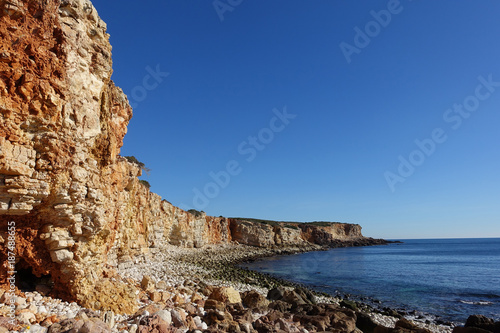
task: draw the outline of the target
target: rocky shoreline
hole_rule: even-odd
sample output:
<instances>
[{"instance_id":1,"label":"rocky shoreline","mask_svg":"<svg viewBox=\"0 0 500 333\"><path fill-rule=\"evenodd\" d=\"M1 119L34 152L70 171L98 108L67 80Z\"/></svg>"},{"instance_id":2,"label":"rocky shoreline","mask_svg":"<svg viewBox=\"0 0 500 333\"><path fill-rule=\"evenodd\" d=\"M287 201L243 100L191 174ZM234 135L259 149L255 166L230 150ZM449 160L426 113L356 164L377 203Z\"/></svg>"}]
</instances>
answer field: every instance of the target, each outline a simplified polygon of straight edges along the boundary
<instances>
[{"instance_id":1,"label":"rocky shoreline","mask_svg":"<svg viewBox=\"0 0 500 333\"><path fill-rule=\"evenodd\" d=\"M318 246L265 249L242 245L221 245L195 249L187 249L174 246L120 263L116 270L110 269L109 274L111 278L136 286L139 310L130 315L116 314L110 311L95 311L43 295L48 291L37 285L38 291L20 293L15 300L16 325L9 325L9 310L2 295L0 313L0 332L129 332L187 332L191 333L206 332L451 332L453 327L417 321L410 321L397 314L393 316L385 315L363 304L313 292L301 286L263 274L237 267L237 263L264 257L325 249Z\"/></svg>"}]
</instances>

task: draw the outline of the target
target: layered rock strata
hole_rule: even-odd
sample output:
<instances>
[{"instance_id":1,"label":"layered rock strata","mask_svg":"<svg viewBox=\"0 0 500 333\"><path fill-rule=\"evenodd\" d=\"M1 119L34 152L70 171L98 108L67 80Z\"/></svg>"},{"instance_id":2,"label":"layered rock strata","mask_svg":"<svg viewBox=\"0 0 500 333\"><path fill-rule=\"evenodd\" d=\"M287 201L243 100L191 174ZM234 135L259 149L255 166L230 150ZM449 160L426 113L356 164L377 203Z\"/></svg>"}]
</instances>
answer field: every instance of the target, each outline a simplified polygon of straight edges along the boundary
<instances>
[{"instance_id":1,"label":"layered rock strata","mask_svg":"<svg viewBox=\"0 0 500 333\"><path fill-rule=\"evenodd\" d=\"M149 190L138 179L142 171L140 165L133 163L119 155L132 110L125 95L112 81L111 47L105 24L99 17L96 10L88 0L0 0L0 226L0 260L4 268L0 271L0 282L5 286L8 269L8 244L7 223L15 223L15 268L24 274L53 279L53 294L71 300L89 308L131 313L136 310L136 287L116 277L115 268L139 255L160 251L167 245L193 247L234 242L262 247L310 244L328 245L337 240L364 240L358 225L334 224L328 226L300 225L268 225L257 222L207 216L203 213L192 214L174 206Z\"/></svg>"}]
</instances>

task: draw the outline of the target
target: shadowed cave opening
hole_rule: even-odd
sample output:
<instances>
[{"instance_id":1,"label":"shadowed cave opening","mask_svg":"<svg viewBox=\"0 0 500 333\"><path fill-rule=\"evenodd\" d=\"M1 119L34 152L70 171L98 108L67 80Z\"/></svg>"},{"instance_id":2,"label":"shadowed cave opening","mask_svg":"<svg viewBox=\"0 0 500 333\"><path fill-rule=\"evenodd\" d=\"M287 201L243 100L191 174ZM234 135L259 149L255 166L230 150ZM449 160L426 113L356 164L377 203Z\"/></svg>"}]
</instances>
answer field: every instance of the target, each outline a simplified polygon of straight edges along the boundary
<instances>
[{"instance_id":1,"label":"shadowed cave opening","mask_svg":"<svg viewBox=\"0 0 500 333\"><path fill-rule=\"evenodd\" d=\"M21 258L17 264L16 263L15 270L17 271L16 278L16 284L19 289L23 292L31 292L36 291L43 295L48 295L52 290L54 286L54 283L50 274L46 275L36 276L33 272L33 268Z\"/></svg>"}]
</instances>

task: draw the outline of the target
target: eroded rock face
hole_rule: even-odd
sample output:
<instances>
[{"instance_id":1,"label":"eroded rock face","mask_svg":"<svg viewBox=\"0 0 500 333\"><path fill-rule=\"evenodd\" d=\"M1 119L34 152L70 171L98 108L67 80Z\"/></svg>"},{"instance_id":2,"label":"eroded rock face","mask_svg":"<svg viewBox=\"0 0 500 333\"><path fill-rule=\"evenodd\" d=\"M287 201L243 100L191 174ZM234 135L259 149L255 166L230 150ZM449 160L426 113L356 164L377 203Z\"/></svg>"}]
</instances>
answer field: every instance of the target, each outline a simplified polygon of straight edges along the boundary
<instances>
[{"instance_id":1,"label":"eroded rock face","mask_svg":"<svg viewBox=\"0 0 500 333\"><path fill-rule=\"evenodd\" d=\"M7 222L14 221L16 225L16 269L29 269L37 276L51 275L54 282L54 294L75 301L86 307L126 313L136 312L136 288L117 279L112 268L140 254L157 251L169 244L188 247L201 247L207 244L227 243L236 240L241 243L263 247L311 242L322 244L326 238L361 236L360 229L348 230L349 226L324 228L319 231L314 228L289 228L234 221L183 211L150 191L137 178L141 173L141 167L118 155L133 112L125 95L110 79L112 72L111 49L105 23L99 17L96 10L88 0L0 0L0 226L0 259L4 267L0 271L0 283L5 284L7 271Z\"/></svg>"},{"instance_id":2,"label":"eroded rock face","mask_svg":"<svg viewBox=\"0 0 500 333\"><path fill-rule=\"evenodd\" d=\"M233 240L246 245L261 247L268 247L274 245L274 238L273 227L269 225L263 224L256 224L249 221L243 221L234 219L230 219L230 224L231 232Z\"/></svg>"},{"instance_id":3,"label":"eroded rock face","mask_svg":"<svg viewBox=\"0 0 500 333\"><path fill-rule=\"evenodd\" d=\"M299 228L302 230L302 234L305 240L309 242L321 245L329 245L333 243L338 240L346 241L355 240L363 237L361 230L361 226L356 224L334 223L328 226L317 225L299 224Z\"/></svg>"},{"instance_id":4,"label":"eroded rock face","mask_svg":"<svg viewBox=\"0 0 500 333\"><path fill-rule=\"evenodd\" d=\"M125 96L111 81L111 50L105 25L89 1L50 1L0 1L0 30L2 41L0 68L0 94L2 98L0 124L0 211L3 221L15 221L17 229L16 252L18 262L22 259L23 268L31 268L36 275L51 274L60 293L83 302L94 299L88 293L95 293L93 286L102 278L102 267L112 239L116 237L117 220L115 216L120 210L117 193L124 191L123 183L134 182L140 171L137 167L117 158L132 112ZM125 296L125 311L129 305ZM110 283L119 289L119 283Z\"/></svg>"},{"instance_id":5,"label":"eroded rock face","mask_svg":"<svg viewBox=\"0 0 500 333\"><path fill-rule=\"evenodd\" d=\"M356 224L334 223L323 222L320 224L280 222L271 224L261 223L238 219L229 219L232 239L242 244L260 247L285 246L290 245L298 245L310 243L327 246L335 243L339 241L350 241L364 238L361 232L361 226Z\"/></svg>"}]
</instances>

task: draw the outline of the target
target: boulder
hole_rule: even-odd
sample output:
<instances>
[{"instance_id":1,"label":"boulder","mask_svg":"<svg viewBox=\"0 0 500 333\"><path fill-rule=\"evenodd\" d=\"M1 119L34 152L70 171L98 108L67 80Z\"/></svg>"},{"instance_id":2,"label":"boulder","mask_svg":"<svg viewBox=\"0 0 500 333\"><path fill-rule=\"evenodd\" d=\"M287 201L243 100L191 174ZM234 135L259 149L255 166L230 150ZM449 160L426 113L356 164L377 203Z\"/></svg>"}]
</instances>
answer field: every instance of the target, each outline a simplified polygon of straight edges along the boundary
<instances>
[{"instance_id":1,"label":"boulder","mask_svg":"<svg viewBox=\"0 0 500 333\"><path fill-rule=\"evenodd\" d=\"M304 288L295 288L295 292L305 301L310 304L316 304L316 298L313 293L309 290Z\"/></svg>"},{"instance_id":2,"label":"boulder","mask_svg":"<svg viewBox=\"0 0 500 333\"><path fill-rule=\"evenodd\" d=\"M285 292L286 291L285 288L281 287L278 287L271 289L268 291L267 298L268 299L271 301L280 300L282 300Z\"/></svg>"},{"instance_id":3,"label":"boulder","mask_svg":"<svg viewBox=\"0 0 500 333\"><path fill-rule=\"evenodd\" d=\"M299 314L294 316L294 321L298 321L299 322L305 327L314 327L314 331L325 331L331 324L331 318L327 316L316 315L316 316L305 315L301 315ZM350 331L344 331L347 332L352 332Z\"/></svg>"},{"instance_id":4,"label":"boulder","mask_svg":"<svg viewBox=\"0 0 500 333\"><path fill-rule=\"evenodd\" d=\"M162 301L162 293L157 291L149 291L148 294L149 297L152 302L158 302Z\"/></svg>"},{"instance_id":5,"label":"boulder","mask_svg":"<svg viewBox=\"0 0 500 333\"><path fill-rule=\"evenodd\" d=\"M210 294L209 299L213 299L221 302L228 303L239 303L242 301L241 298L240 293L237 291L232 287L219 287L214 289L212 293Z\"/></svg>"},{"instance_id":6,"label":"boulder","mask_svg":"<svg viewBox=\"0 0 500 333\"><path fill-rule=\"evenodd\" d=\"M224 328L226 332L229 327L230 323L234 322L233 316L228 312L227 311L213 310L208 310L203 319L210 326L216 326L224 331ZM239 329L239 325L237 325L238 327Z\"/></svg>"},{"instance_id":7,"label":"boulder","mask_svg":"<svg viewBox=\"0 0 500 333\"><path fill-rule=\"evenodd\" d=\"M372 318L365 313L359 312L355 315L357 315L356 326L364 333L373 333L375 329L378 325L374 322Z\"/></svg>"},{"instance_id":8,"label":"boulder","mask_svg":"<svg viewBox=\"0 0 500 333\"><path fill-rule=\"evenodd\" d=\"M465 327L471 327L480 328L489 331L497 333L498 332L500 333L500 322L494 322L494 320L483 315L473 315L469 316L464 326Z\"/></svg>"},{"instance_id":9,"label":"boulder","mask_svg":"<svg viewBox=\"0 0 500 333\"><path fill-rule=\"evenodd\" d=\"M159 315L152 315L154 316L149 316L142 319L141 318L140 324L137 330L137 333L147 333L151 332L162 333L170 333L169 326Z\"/></svg>"},{"instance_id":10,"label":"boulder","mask_svg":"<svg viewBox=\"0 0 500 333\"><path fill-rule=\"evenodd\" d=\"M56 323L52 324L49 329L47 333L59 333L68 332L72 330L76 332L83 326L84 322L83 320L67 319L66 319Z\"/></svg>"},{"instance_id":11,"label":"boulder","mask_svg":"<svg viewBox=\"0 0 500 333\"><path fill-rule=\"evenodd\" d=\"M342 300L339 305L345 308L350 309L354 311L356 311L358 310L357 305L354 301L346 300Z\"/></svg>"},{"instance_id":12,"label":"boulder","mask_svg":"<svg viewBox=\"0 0 500 333\"><path fill-rule=\"evenodd\" d=\"M256 308L260 310L264 310L267 309L270 302L264 296L257 292L252 290L253 291L248 291L243 293L242 301L245 306L249 308Z\"/></svg>"},{"instance_id":13,"label":"boulder","mask_svg":"<svg viewBox=\"0 0 500 333\"><path fill-rule=\"evenodd\" d=\"M29 325L36 320L35 316L36 315L30 312L21 312L17 317L18 321L22 322L23 323Z\"/></svg>"},{"instance_id":14,"label":"boulder","mask_svg":"<svg viewBox=\"0 0 500 333\"><path fill-rule=\"evenodd\" d=\"M167 325L170 325L172 323L172 319L171 312L167 310L159 310L153 315L156 315L160 317Z\"/></svg>"},{"instance_id":15,"label":"boulder","mask_svg":"<svg viewBox=\"0 0 500 333\"><path fill-rule=\"evenodd\" d=\"M395 323L395 328L401 328L413 331L419 330L420 328L414 323L404 318L400 319Z\"/></svg>"},{"instance_id":16,"label":"boulder","mask_svg":"<svg viewBox=\"0 0 500 333\"><path fill-rule=\"evenodd\" d=\"M278 300L271 302L268 307L271 309L275 309L280 311L282 312L286 312L291 309L292 305L283 301L279 300Z\"/></svg>"},{"instance_id":17,"label":"boulder","mask_svg":"<svg viewBox=\"0 0 500 333\"><path fill-rule=\"evenodd\" d=\"M356 325L357 319L356 315L353 311L346 309L340 309L335 312L330 318L331 323L331 327L344 332L352 332L356 329Z\"/></svg>"},{"instance_id":18,"label":"boulder","mask_svg":"<svg viewBox=\"0 0 500 333\"><path fill-rule=\"evenodd\" d=\"M154 280L149 275L145 275L142 280L141 283L141 288L145 291L154 291L156 285Z\"/></svg>"},{"instance_id":19,"label":"boulder","mask_svg":"<svg viewBox=\"0 0 500 333\"><path fill-rule=\"evenodd\" d=\"M2 328L5 332L9 332L9 330L14 330L16 326L11 323L11 319L10 317L6 317L0 316L0 332L3 333L1 330Z\"/></svg>"},{"instance_id":20,"label":"boulder","mask_svg":"<svg viewBox=\"0 0 500 333\"><path fill-rule=\"evenodd\" d=\"M494 320L483 315L472 315L468 317L464 327L456 327L453 329L453 333L485 333L487 332L500 333L500 322L494 322Z\"/></svg>"},{"instance_id":21,"label":"boulder","mask_svg":"<svg viewBox=\"0 0 500 333\"><path fill-rule=\"evenodd\" d=\"M187 324L181 313L182 313L182 310L176 310L174 309L170 311L171 313L172 322L175 326L180 328L188 326L187 325Z\"/></svg>"},{"instance_id":22,"label":"boulder","mask_svg":"<svg viewBox=\"0 0 500 333\"><path fill-rule=\"evenodd\" d=\"M307 304L309 304L294 290L286 290L283 295L282 301L292 304L293 307L296 307L300 305Z\"/></svg>"},{"instance_id":23,"label":"boulder","mask_svg":"<svg viewBox=\"0 0 500 333\"><path fill-rule=\"evenodd\" d=\"M29 333L47 333L48 329L45 327L41 326L37 324L30 326Z\"/></svg>"},{"instance_id":24,"label":"boulder","mask_svg":"<svg viewBox=\"0 0 500 333\"><path fill-rule=\"evenodd\" d=\"M207 310L215 310L224 311L225 309L225 304L221 302L214 299L207 299L205 302L205 307L203 307Z\"/></svg>"},{"instance_id":25,"label":"boulder","mask_svg":"<svg viewBox=\"0 0 500 333\"><path fill-rule=\"evenodd\" d=\"M169 287L168 286L166 282L161 280L156 283L156 289L165 290Z\"/></svg>"},{"instance_id":26,"label":"boulder","mask_svg":"<svg viewBox=\"0 0 500 333\"><path fill-rule=\"evenodd\" d=\"M465 327L474 327L483 328L487 327L489 328L493 326L494 324L494 320L483 315L473 315L469 316L464 326Z\"/></svg>"},{"instance_id":27,"label":"boulder","mask_svg":"<svg viewBox=\"0 0 500 333\"><path fill-rule=\"evenodd\" d=\"M110 327L105 323L98 318L91 318L88 320L84 321L83 325L78 331L78 333L110 333L111 331Z\"/></svg>"}]
</instances>

